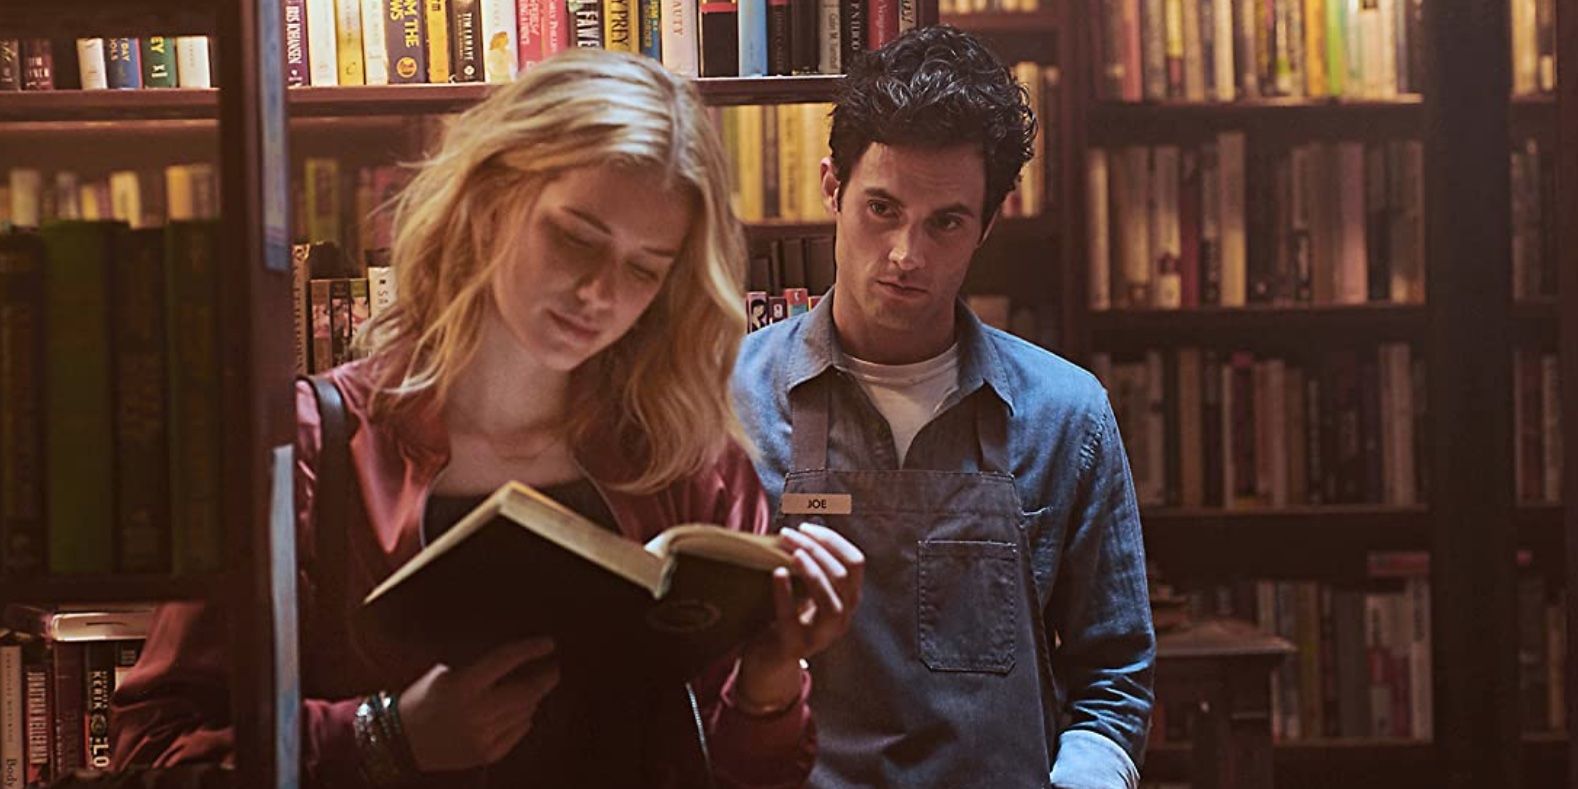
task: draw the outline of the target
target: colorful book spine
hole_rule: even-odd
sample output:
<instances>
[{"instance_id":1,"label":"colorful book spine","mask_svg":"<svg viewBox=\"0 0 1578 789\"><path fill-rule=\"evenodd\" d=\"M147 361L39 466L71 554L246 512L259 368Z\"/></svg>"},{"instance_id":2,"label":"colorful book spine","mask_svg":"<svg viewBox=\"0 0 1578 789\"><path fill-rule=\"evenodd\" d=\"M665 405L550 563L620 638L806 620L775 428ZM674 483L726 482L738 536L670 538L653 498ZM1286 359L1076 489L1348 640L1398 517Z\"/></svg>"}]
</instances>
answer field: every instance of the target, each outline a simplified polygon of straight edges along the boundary
<instances>
[{"instance_id":1,"label":"colorful book spine","mask_svg":"<svg viewBox=\"0 0 1578 789\"><path fill-rule=\"evenodd\" d=\"M22 643L22 659L24 694L23 710L24 714L25 762L22 782L24 786L46 786L54 776L51 767L51 729L49 683L48 646L42 640L32 639Z\"/></svg>"},{"instance_id":2,"label":"colorful book spine","mask_svg":"<svg viewBox=\"0 0 1578 789\"><path fill-rule=\"evenodd\" d=\"M580 48L602 49L603 43L602 7L600 0L568 0L567 6L570 19L573 25L571 33L573 46Z\"/></svg>"},{"instance_id":3,"label":"colorful book spine","mask_svg":"<svg viewBox=\"0 0 1578 789\"><path fill-rule=\"evenodd\" d=\"M22 90L54 90L54 70L51 41L46 38L22 39Z\"/></svg>"},{"instance_id":4,"label":"colorful book spine","mask_svg":"<svg viewBox=\"0 0 1578 789\"><path fill-rule=\"evenodd\" d=\"M18 91L23 90L21 44L19 39L9 38L0 38L0 91Z\"/></svg>"},{"instance_id":5,"label":"colorful book spine","mask_svg":"<svg viewBox=\"0 0 1578 789\"><path fill-rule=\"evenodd\" d=\"M551 4L554 0L518 0L516 7L517 17L518 66L521 71L528 70L543 60L545 56L543 42L546 31L544 15L545 5Z\"/></svg>"},{"instance_id":6,"label":"colorful book spine","mask_svg":"<svg viewBox=\"0 0 1578 789\"><path fill-rule=\"evenodd\" d=\"M865 0L840 0L840 42L841 46L840 61L843 72L847 72L864 49L867 41L867 6Z\"/></svg>"},{"instance_id":7,"label":"colorful book spine","mask_svg":"<svg viewBox=\"0 0 1578 789\"><path fill-rule=\"evenodd\" d=\"M85 644L84 672L85 676L84 709L85 721L85 756L88 768L96 770L107 770L111 767L110 703L114 688L114 659L113 642L97 641Z\"/></svg>"},{"instance_id":8,"label":"colorful book spine","mask_svg":"<svg viewBox=\"0 0 1578 789\"><path fill-rule=\"evenodd\" d=\"M398 0L359 0L361 23L360 37L362 69L364 82L356 84L385 85L391 83L392 57L396 41L394 32L389 29L393 24L392 15L398 12Z\"/></svg>"},{"instance_id":9,"label":"colorful book spine","mask_svg":"<svg viewBox=\"0 0 1578 789\"><path fill-rule=\"evenodd\" d=\"M789 33L788 37L790 74L810 74L819 73L821 46L818 40L820 8L819 0L788 0Z\"/></svg>"},{"instance_id":10,"label":"colorful book spine","mask_svg":"<svg viewBox=\"0 0 1578 789\"><path fill-rule=\"evenodd\" d=\"M169 433L172 544L177 546L173 562L176 573L189 574L215 570L222 564L219 483L221 456L220 400L219 388L220 348L218 226L214 222L171 222L166 228L165 297L168 311Z\"/></svg>"},{"instance_id":11,"label":"colorful book spine","mask_svg":"<svg viewBox=\"0 0 1578 789\"><path fill-rule=\"evenodd\" d=\"M108 88L107 71L105 56L105 39L96 37L76 39L76 45L81 88L87 90L104 89Z\"/></svg>"},{"instance_id":12,"label":"colorful book spine","mask_svg":"<svg viewBox=\"0 0 1578 789\"><path fill-rule=\"evenodd\" d=\"M640 50L643 55L661 61L662 57L662 39L663 35L662 14L663 0L639 0L639 40Z\"/></svg>"},{"instance_id":13,"label":"colorful book spine","mask_svg":"<svg viewBox=\"0 0 1578 789\"><path fill-rule=\"evenodd\" d=\"M364 28L373 26L363 24L363 2L379 2L379 0L334 0L336 39L337 80L340 86L354 86L367 84L365 64L367 55L364 39ZM374 16L372 21L375 25L379 17ZM374 35L381 35L381 26ZM374 54L381 52L381 47Z\"/></svg>"},{"instance_id":14,"label":"colorful book spine","mask_svg":"<svg viewBox=\"0 0 1578 789\"><path fill-rule=\"evenodd\" d=\"M142 78L144 87L153 88L168 88L177 86L177 69L173 38L162 36L148 36L141 39Z\"/></svg>"},{"instance_id":15,"label":"colorful book spine","mask_svg":"<svg viewBox=\"0 0 1578 789\"><path fill-rule=\"evenodd\" d=\"M283 39L285 50L285 74L287 87L300 87L310 84L309 38L307 16L307 0L283 0ZM173 78L174 70L172 62L171 74Z\"/></svg>"},{"instance_id":16,"label":"colorful book spine","mask_svg":"<svg viewBox=\"0 0 1578 789\"><path fill-rule=\"evenodd\" d=\"M791 26L791 10L789 0L766 0L766 73L774 76L787 75L793 72Z\"/></svg>"},{"instance_id":17,"label":"colorful book spine","mask_svg":"<svg viewBox=\"0 0 1578 789\"><path fill-rule=\"evenodd\" d=\"M738 36L737 55L737 76L763 76L767 74L768 63L767 14L768 0L738 0L735 4Z\"/></svg>"},{"instance_id":18,"label":"colorful book spine","mask_svg":"<svg viewBox=\"0 0 1578 789\"><path fill-rule=\"evenodd\" d=\"M392 84L423 83L427 77L426 55L423 44L423 8L420 0L387 0L385 39L387 55L387 79Z\"/></svg>"},{"instance_id":19,"label":"colorful book spine","mask_svg":"<svg viewBox=\"0 0 1578 789\"><path fill-rule=\"evenodd\" d=\"M169 378L166 370L163 230L157 229L125 231L117 235L118 260L113 270L112 318L115 383L115 440L117 463L116 567L123 572L167 572L170 555L167 529L169 524L166 388Z\"/></svg>"},{"instance_id":20,"label":"colorful book spine","mask_svg":"<svg viewBox=\"0 0 1578 789\"><path fill-rule=\"evenodd\" d=\"M114 409L109 290L116 224L97 222L67 222L48 225L42 231L49 261L44 280L45 327L46 467L46 500L49 563L52 573L105 573L113 569L115 475L112 416Z\"/></svg>"},{"instance_id":21,"label":"colorful book spine","mask_svg":"<svg viewBox=\"0 0 1578 789\"><path fill-rule=\"evenodd\" d=\"M452 36L451 49L454 59L453 70L455 82L480 82L485 80L481 51L481 24L479 0L451 0L451 32Z\"/></svg>"},{"instance_id":22,"label":"colorful book spine","mask_svg":"<svg viewBox=\"0 0 1578 789\"><path fill-rule=\"evenodd\" d=\"M450 45L448 0L423 0L424 14L424 29L422 38L426 48L427 81L432 84L444 84L452 81L453 72Z\"/></svg>"},{"instance_id":23,"label":"colorful book spine","mask_svg":"<svg viewBox=\"0 0 1578 789\"><path fill-rule=\"evenodd\" d=\"M630 0L602 0L604 48L612 51L637 52L636 17Z\"/></svg>"},{"instance_id":24,"label":"colorful book spine","mask_svg":"<svg viewBox=\"0 0 1578 789\"><path fill-rule=\"evenodd\" d=\"M480 0L482 45L481 53L485 78L488 83L507 83L515 78L518 66L518 45L516 39L516 13L514 0Z\"/></svg>"},{"instance_id":25,"label":"colorful book spine","mask_svg":"<svg viewBox=\"0 0 1578 789\"><path fill-rule=\"evenodd\" d=\"M211 68L209 52L209 42L207 36L181 36L176 38L177 70L179 86L183 88L212 88Z\"/></svg>"},{"instance_id":26,"label":"colorful book spine","mask_svg":"<svg viewBox=\"0 0 1578 789\"><path fill-rule=\"evenodd\" d=\"M106 65L106 79L109 89L134 89L142 87L142 75L141 48L138 39L125 37L104 38Z\"/></svg>"},{"instance_id":27,"label":"colorful book spine","mask_svg":"<svg viewBox=\"0 0 1578 789\"><path fill-rule=\"evenodd\" d=\"M338 51L334 0L305 0L306 18L304 45L308 53L309 84L316 87L338 85Z\"/></svg>"},{"instance_id":28,"label":"colorful book spine","mask_svg":"<svg viewBox=\"0 0 1578 789\"><path fill-rule=\"evenodd\" d=\"M818 0L817 8L820 34L815 38L819 43L818 72L824 74L838 74L842 72L842 33L840 21L841 17L839 0Z\"/></svg>"},{"instance_id":29,"label":"colorful book spine","mask_svg":"<svg viewBox=\"0 0 1578 789\"><path fill-rule=\"evenodd\" d=\"M14 643L0 644L0 789L24 789L24 766L26 758L26 743L24 731L24 680L22 666L21 645Z\"/></svg>"},{"instance_id":30,"label":"colorful book spine","mask_svg":"<svg viewBox=\"0 0 1578 789\"><path fill-rule=\"evenodd\" d=\"M700 77L732 77L738 75L739 55L738 4L729 0L702 2L700 6Z\"/></svg>"},{"instance_id":31,"label":"colorful book spine","mask_svg":"<svg viewBox=\"0 0 1578 789\"><path fill-rule=\"evenodd\" d=\"M687 0L662 0L662 59L666 68L678 74L695 77L700 75L699 48L699 25L697 5Z\"/></svg>"},{"instance_id":32,"label":"colorful book spine","mask_svg":"<svg viewBox=\"0 0 1578 789\"><path fill-rule=\"evenodd\" d=\"M866 11L866 35L864 43L868 50L875 50L885 45L898 36L898 0L864 0Z\"/></svg>"},{"instance_id":33,"label":"colorful book spine","mask_svg":"<svg viewBox=\"0 0 1578 789\"><path fill-rule=\"evenodd\" d=\"M46 566L46 535L43 491L44 447L40 424L44 416L43 300L45 252L43 243L36 234L12 233L0 236L0 403L5 403L0 418L0 571L10 577L41 574Z\"/></svg>"}]
</instances>

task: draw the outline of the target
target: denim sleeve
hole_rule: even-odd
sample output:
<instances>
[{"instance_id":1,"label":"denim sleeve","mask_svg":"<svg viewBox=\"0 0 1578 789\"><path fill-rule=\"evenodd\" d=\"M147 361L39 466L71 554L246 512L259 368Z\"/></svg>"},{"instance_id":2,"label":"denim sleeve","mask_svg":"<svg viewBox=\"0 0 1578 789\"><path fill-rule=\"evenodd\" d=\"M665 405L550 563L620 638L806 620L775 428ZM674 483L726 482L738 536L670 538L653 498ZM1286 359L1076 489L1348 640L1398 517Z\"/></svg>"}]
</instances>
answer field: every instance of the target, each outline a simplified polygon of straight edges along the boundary
<instances>
[{"instance_id":1,"label":"denim sleeve","mask_svg":"<svg viewBox=\"0 0 1578 789\"><path fill-rule=\"evenodd\" d=\"M1130 469L1113 413L1105 396L1091 407L1087 437L1081 447L1079 483L1047 616L1049 630L1058 636L1052 662L1059 687L1063 689L1064 725L1052 774L1053 786L1069 789L1133 789L1138 781L1136 765L1142 763L1153 696L1155 638L1150 615L1141 525Z\"/></svg>"}]
</instances>

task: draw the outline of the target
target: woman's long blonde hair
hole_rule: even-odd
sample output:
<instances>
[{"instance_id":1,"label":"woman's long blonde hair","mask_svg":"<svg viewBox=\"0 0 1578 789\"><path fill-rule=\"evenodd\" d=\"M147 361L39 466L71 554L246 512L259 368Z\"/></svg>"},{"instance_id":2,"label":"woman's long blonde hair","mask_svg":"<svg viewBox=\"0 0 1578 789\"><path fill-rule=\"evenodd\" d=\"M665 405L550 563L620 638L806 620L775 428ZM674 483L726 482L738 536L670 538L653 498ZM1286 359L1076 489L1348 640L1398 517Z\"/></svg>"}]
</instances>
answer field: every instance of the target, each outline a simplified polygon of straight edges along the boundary
<instances>
[{"instance_id":1,"label":"woman's long blonde hair","mask_svg":"<svg viewBox=\"0 0 1578 789\"><path fill-rule=\"evenodd\" d=\"M584 447L593 436L620 442L610 449L635 457L638 476L612 483L631 491L651 491L698 471L715 459L729 439L744 440L728 396L728 378L746 325L742 302L744 243L728 201L727 162L716 133L693 86L646 57L598 50L573 50L552 57L464 113L450 127L440 151L423 163L394 206L392 259L398 300L369 323L360 339L376 373L371 416L393 416L429 396L440 403L477 348L486 310L492 309L492 275L518 225L543 185L566 170L611 163L655 172L693 197L694 217L676 261L655 300L626 335L572 372L566 435L572 448Z\"/></svg>"}]
</instances>

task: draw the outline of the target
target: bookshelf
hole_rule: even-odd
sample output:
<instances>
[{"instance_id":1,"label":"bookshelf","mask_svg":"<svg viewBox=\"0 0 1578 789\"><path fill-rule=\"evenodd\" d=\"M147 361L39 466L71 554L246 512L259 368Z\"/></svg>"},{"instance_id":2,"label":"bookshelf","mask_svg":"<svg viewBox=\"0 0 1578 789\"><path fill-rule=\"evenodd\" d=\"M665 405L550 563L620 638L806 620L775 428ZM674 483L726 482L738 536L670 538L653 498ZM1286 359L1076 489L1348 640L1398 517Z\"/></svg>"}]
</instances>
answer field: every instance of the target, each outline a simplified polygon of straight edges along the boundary
<instances>
[{"instance_id":1,"label":"bookshelf","mask_svg":"<svg viewBox=\"0 0 1578 789\"><path fill-rule=\"evenodd\" d=\"M1512 96L1507 2L1423 3L1419 58L1407 78L1416 92L1313 98L1279 95L1209 102L1148 94L1123 102L1103 95L1103 13L1135 6L1148 15L1150 3L1065 0L1054 13L1066 23L1059 45L1064 79L1064 160L1059 234L1064 338L1058 350L1085 364L1094 356L1186 347L1244 349L1275 355L1407 341L1425 365L1429 418L1416 463L1429 480L1427 496L1414 506L1370 504L1221 508L1144 507L1148 552L1167 580L1271 578L1328 583L1363 582L1366 555L1373 551L1429 551L1434 740L1320 737L1279 742L1274 750L1278 786L1549 786L1565 768L1565 733L1522 734L1513 699L1519 694L1516 552L1530 548L1535 569L1558 584L1567 561L1578 561L1571 536L1578 524L1559 504L1520 504L1514 499L1511 347L1561 348L1564 379L1578 374L1572 253L1560 256L1564 297L1514 300L1510 291L1511 245L1507 159L1483 153L1508 149L1510 134L1540 135L1542 154L1558 150L1559 216L1573 216L1571 182L1578 181L1578 156L1556 145L1550 128L1562 122L1557 138L1578 128L1570 102L1548 93ZM1423 151L1424 298L1421 303L1254 303L1233 307L1091 309L1086 164L1091 150L1124 146L1196 146L1230 130L1272 149L1314 141L1420 140ZM1148 757L1146 780L1185 781L1192 773L1187 749L1162 743ZM1558 59L1578 57L1578 26L1563 18ZM1567 486L1572 484L1573 428L1564 424ZM1555 249L1574 250L1578 235L1564 223ZM1568 414L1576 403L1570 387L1562 394Z\"/></svg>"}]
</instances>

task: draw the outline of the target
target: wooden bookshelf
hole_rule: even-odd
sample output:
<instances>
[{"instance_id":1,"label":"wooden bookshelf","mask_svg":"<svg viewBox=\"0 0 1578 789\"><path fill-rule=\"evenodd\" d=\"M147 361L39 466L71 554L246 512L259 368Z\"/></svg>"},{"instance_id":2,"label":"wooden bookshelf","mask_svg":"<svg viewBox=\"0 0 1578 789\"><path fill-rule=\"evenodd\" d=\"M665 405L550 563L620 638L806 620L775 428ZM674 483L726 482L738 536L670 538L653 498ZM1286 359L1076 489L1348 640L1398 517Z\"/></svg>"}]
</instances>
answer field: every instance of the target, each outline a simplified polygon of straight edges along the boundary
<instances>
[{"instance_id":1,"label":"wooden bookshelf","mask_svg":"<svg viewBox=\"0 0 1578 789\"><path fill-rule=\"evenodd\" d=\"M189 577L154 575L95 575L91 576L55 576L32 580L20 579L0 580L0 603L63 604L152 603L180 600L202 600L217 596L225 587L226 577L217 575Z\"/></svg>"},{"instance_id":2,"label":"wooden bookshelf","mask_svg":"<svg viewBox=\"0 0 1578 789\"><path fill-rule=\"evenodd\" d=\"M167 88L163 89L29 91L0 93L0 122L69 122L187 119L213 119L219 115L218 89ZM485 97L493 87L482 83L465 84L292 88L285 92L291 115L296 118L439 114L461 112ZM706 103L716 105L805 103L830 101L841 77L836 75L745 78L706 78L694 80Z\"/></svg>"},{"instance_id":3,"label":"wooden bookshelf","mask_svg":"<svg viewBox=\"0 0 1578 789\"><path fill-rule=\"evenodd\" d=\"M1350 99L1314 100L1286 98L1262 98L1228 102L1167 101L1136 103L1093 101L1087 109L1090 135L1102 144L1130 139L1177 139L1223 129L1245 129L1253 133L1292 132L1302 137L1322 135L1337 138L1392 136L1418 133L1424 118L1422 98L1412 94L1389 99L1356 100Z\"/></svg>"}]
</instances>

